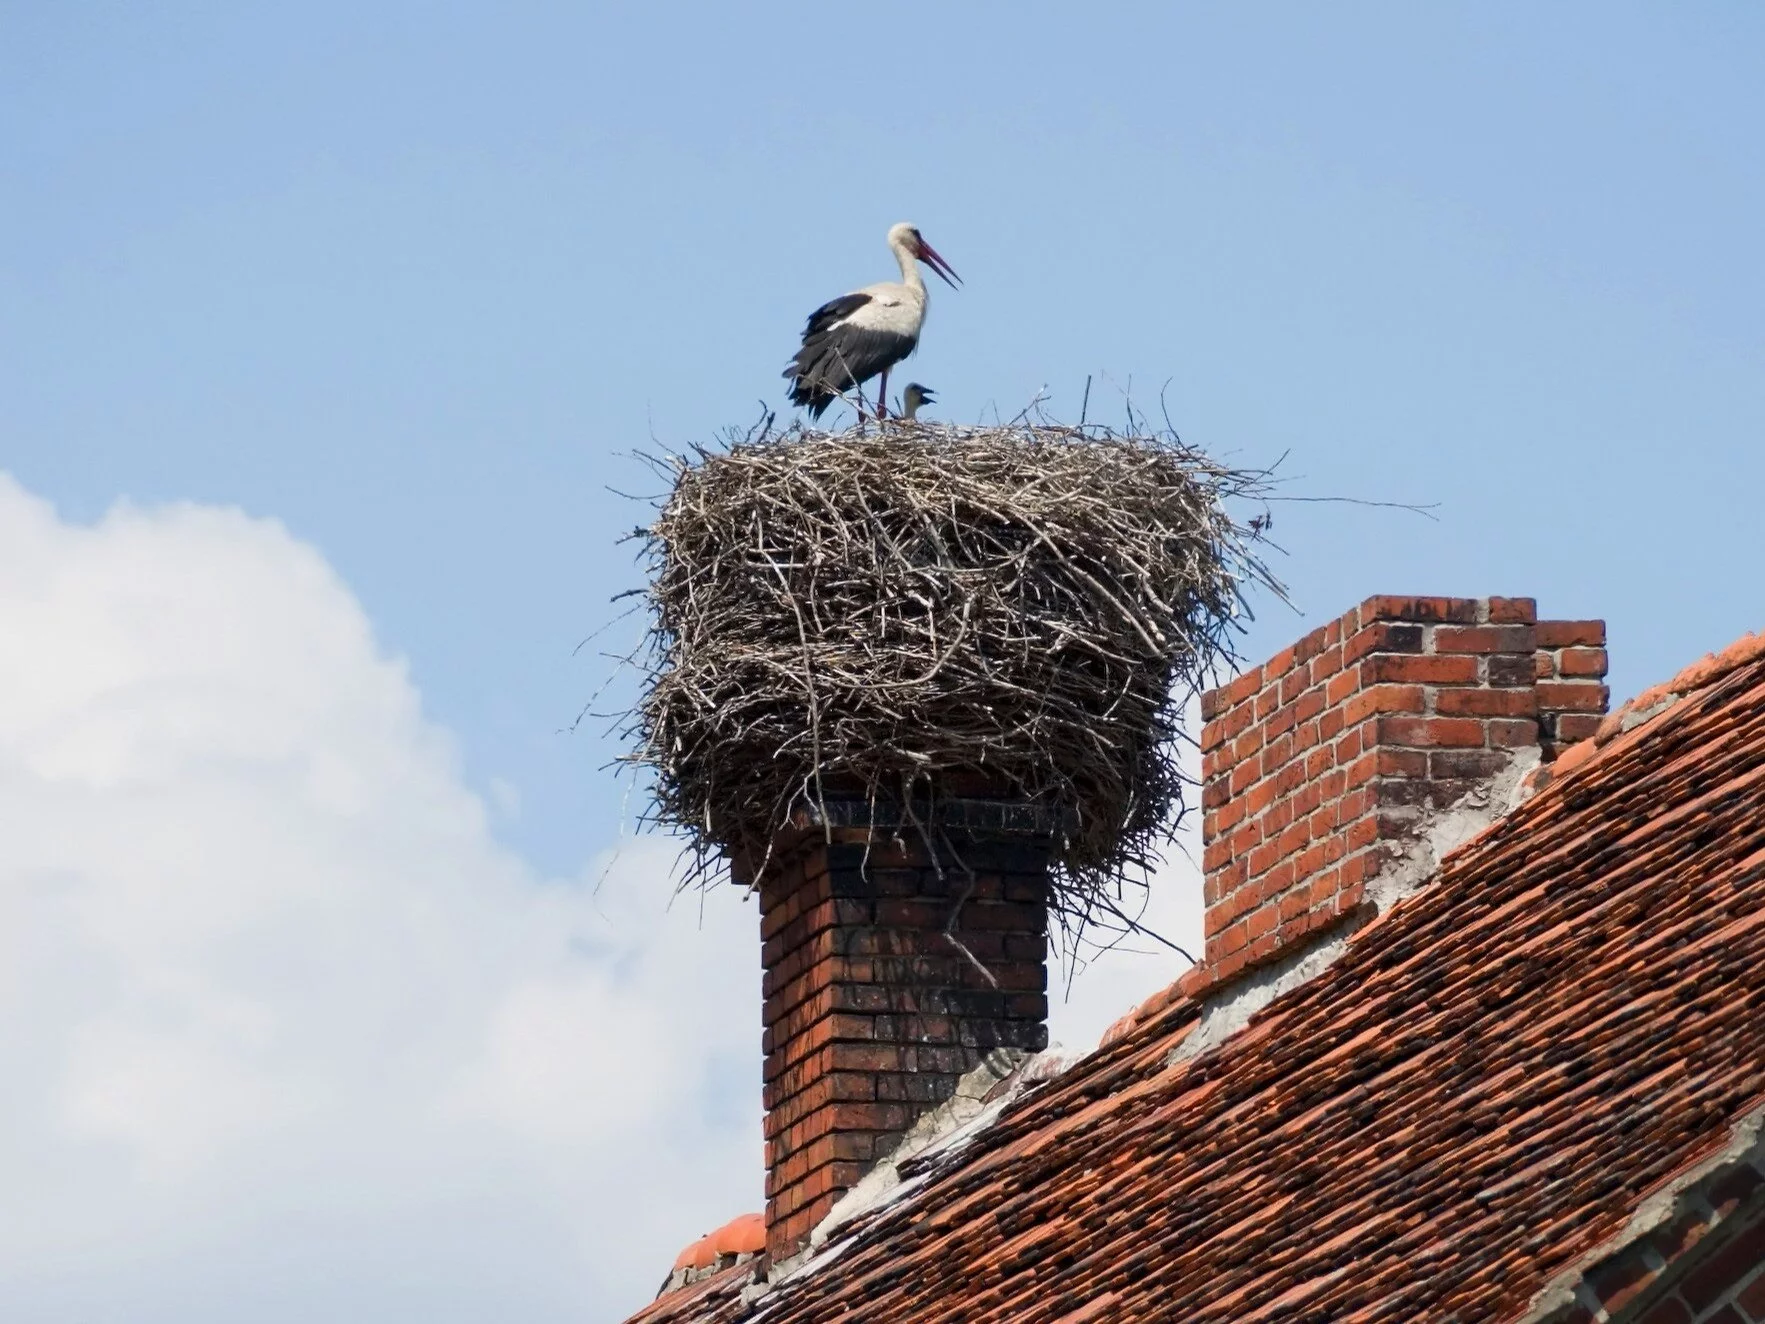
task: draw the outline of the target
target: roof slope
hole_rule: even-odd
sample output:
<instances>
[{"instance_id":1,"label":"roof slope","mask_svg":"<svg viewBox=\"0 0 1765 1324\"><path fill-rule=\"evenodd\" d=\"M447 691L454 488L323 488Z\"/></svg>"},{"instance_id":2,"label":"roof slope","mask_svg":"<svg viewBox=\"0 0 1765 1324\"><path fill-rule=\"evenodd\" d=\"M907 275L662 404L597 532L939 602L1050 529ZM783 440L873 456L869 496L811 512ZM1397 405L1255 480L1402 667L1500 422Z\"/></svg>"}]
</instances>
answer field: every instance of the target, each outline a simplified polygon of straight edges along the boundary
<instances>
[{"instance_id":1,"label":"roof slope","mask_svg":"<svg viewBox=\"0 0 1765 1324\"><path fill-rule=\"evenodd\" d=\"M808 1268L754 1302L657 1302L645 1320L803 1322L850 1318L911 1321L1264 1320L1516 1320L1545 1285L1618 1233L1645 1197L1723 1146L1736 1119L1765 1103L1765 665L1759 641L1745 641L1664 708L1614 722L1536 796L1446 859L1434 884L1365 926L1332 967L1275 1001L1218 1047L1172 1064L1169 1057L1198 1021L1198 1004L1174 994L1120 1038L1015 1106L964 1151L941 1159L904 1198L843 1228Z\"/></svg>"}]
</instances>

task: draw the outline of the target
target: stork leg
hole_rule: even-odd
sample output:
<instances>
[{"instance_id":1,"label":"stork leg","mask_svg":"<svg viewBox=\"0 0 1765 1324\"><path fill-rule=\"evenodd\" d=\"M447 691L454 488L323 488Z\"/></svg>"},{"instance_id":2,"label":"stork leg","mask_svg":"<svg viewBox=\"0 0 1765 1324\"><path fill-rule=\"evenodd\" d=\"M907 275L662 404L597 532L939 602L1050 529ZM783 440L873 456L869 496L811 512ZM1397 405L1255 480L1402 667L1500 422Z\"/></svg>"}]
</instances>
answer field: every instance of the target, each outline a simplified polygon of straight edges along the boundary
<instances>
[{"instance_id":1,"label":"stork leg","mask_svg":"<svg viewBox=\"0 0 1765 1324\"><path fill-rule=\"evenodd\" d=\"M876 418L880 422L887 418L887 393L888 369L884 368L881 373L877 396Z\"/></svg>"}]
</instances>

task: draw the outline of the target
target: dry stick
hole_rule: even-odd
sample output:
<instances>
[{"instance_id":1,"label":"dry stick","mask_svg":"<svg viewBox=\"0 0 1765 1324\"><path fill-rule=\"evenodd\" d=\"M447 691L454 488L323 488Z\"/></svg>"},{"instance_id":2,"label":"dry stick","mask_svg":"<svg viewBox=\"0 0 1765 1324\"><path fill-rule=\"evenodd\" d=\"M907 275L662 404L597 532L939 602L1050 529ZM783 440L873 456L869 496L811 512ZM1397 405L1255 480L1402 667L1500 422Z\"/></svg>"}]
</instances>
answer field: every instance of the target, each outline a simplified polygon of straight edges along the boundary
<instances>
[{"instance_id":1,"label":"dry stick","mask_svg":"<svg viewBox=\"0 0 1765 1324\"><path fill-rule=\"evenodd\" d=\"M1400 509L1438 521L1438 517L1431 512L1439 508L1440 503L1419 504L1390 501L1382 501L1336 496L1279 496L1269 495L1262 499L1268 502L1322 503L1348 504L1366 507Z\"/></svg>"},{"instance_id":2,"label":"dry stick","mask_svg":"<svg viewBox=\"0 0 1765 1324\"><path fill-rule=\"evenodd\" d=\"M978 466L957 471L923 464L924 446L789 432L737 457L709 457L708 465L728 463L709 484L685 473L672 506L679 522L658 521L651 546L676 558L679 618L664 593L660 626L679 626L678 638L656 635L658 663L682 669L666 682L685 727L656 706L650 750L662 759L662 817L723 784L725 825L760 810L757 826L783 811L791 795L766 791L809 743L819 771L876 752L905 763L897 733L911 728L890 695L911 696L907 675L925 675L948 713L946 737L981 761L1010 770L1008 738L1041 742L1050 765L1129 759L1154 773L1146 789L1160 803L1177 778L1148 759L1174 729L1159 716L1172 697L1140 693L1138 646L1122 651L1086 634L1105 596L1117 599L1104 616L1170 636L1159 662L1180 646L1197 675L1207 669L1250 574L1220 572L1219 552L1236 557L1244 544L1210 503L1240 480L1184 452L1187 475L1161 487L1159 457L1123 444L1121 487L1092 483L1094 453L1067 449L1074 429L1024 429L1003 440L985 436ZM1020 473L1030 478L1019 501L986 502L1008 527L1050 530L1057 550L1076 520L1109 544L1133 548L1147 520L1176 519L1185 531L1158 554L1171 579L1136 554L1123 563L1116 595L1097 579L1088 534L1074 545L1090 584L1057 565L1051 579L1035 545L1014 547L995 527L972 528L961 512ZM763 506L765 529L784 528L787 537L763 536L753 567L776 586L771 603L797 625L785 652L767 641L766 612L739 562L723 558L730 519L750 500ZM1102 775L1098 790L1125 808L1081 815L1084 853L1109 852L1107 832L1140 812L1126 765ZM773 685L742 679L775 673L802 693L806 674L817 706L807 741ZM951 650L962 623L927 607L923 625L892 605L924 598L906 585L925 583L934 604L967 605L969 636ZM1037 772L1024 785L1068 795L1077 789L1069 774ZM717 747L719 762L694 768L695 749ZM724 763L741 770L739 785L708 775ZM805 530L798 522L811 505L830 517ZM1174 597L1161 586L1194 582L1203 592ZM818 582L806 597L789 581L806 572ZM901 523L930 533L905 542L894 531ZM828 701L840 702L841 719L829 726ZM1112 513L1101 494L1128 498ZM1132 488L1140 472L1155 480L1150 488ZM1150 737L1127 734L1150 718ZM766 457L775 448L788 454L783 466ZM1101 720L1090 696L1109 700ZM1019 451L1035 462L1015 469Z\"/></svg>"},{"instance_id":3,"label":"dry stick","mask_svg":"<svg viewBox=\"0 0 1765 1324\"><path fill-rule=\"evenodd\" d=\"M786 594L786 600L794 613L802 646L803 662L802 681L808 702L811 728L811 772L814 783L817 807L822 817L826 839L831 842L832 836L825 800L825 793L821 775L820 726L819 706L813 679L813 662L804 620L781 569L761 548L760 553L778 576Z\"/></svg>"},{"instance_id":4,"label":"dry stick","mask_svg":"<svg viewBox=\"0 0 1765 1324\"><path fill-rule=\"evenodd\" d=\"M940 825L939 833L954 860L963 869L966 879L963 890L945 923L942 933L945 938L976 969L992 988L998 989L998 979L955 934L954 927L963 906L970 897L976 884L977 876L960 852L956 850ZM903 796L902 812L920 834L938 880L942 882L946 877L937 850L926 828L912 808L910 800ZM934 800L927 806L934 814L938 804Z\"/></svg>"}]
</instances>

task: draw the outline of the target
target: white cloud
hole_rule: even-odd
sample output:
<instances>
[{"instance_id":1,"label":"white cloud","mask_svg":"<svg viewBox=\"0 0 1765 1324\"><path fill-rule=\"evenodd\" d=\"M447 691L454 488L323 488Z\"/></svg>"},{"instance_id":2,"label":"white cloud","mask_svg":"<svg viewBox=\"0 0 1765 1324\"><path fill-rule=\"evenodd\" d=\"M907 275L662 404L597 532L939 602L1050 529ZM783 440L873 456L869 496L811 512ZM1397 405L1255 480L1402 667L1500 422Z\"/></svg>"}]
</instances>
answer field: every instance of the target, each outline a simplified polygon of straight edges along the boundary
<instances>
[{"instance_id":1,"label":"white cloud","mask_svg":"<svg viewBox=\"0 0 1765 1324\"><path fill-rule=\"evenodd\" d=\"M72 526L0 472L0 1080L0 1317L12 1324L67 1321L526 1320L616 1321L647 1299L680 1244L760 1200L758 958L753 910L730 890L669 908L670 845L639 841L573 879L545 879L494 840L483 803L466 789L449 736L426 718L404 667L378 651L368 619L321 557L273 522L202 506L115 509L93 527ZM1181 969L1180 961L1106 956L1055 1010L1055 1036L1078 1045ZM1193 882L1155 894L1153 922L1185 944L1195 941ZM493 791L503 817L519 807L511 792Z\"/></svg>"},{"instance_id":2,"label":"white cloud","mask_svg":"<svg viewBox=\"0 0 1765 1324\"><path fill-rule=\"evenodd\" d=\"M273 523L214 508L116 509L93 528L72 527L0 474L0 1079L0 1315L9 1321L461 1318L616 1319L646 1299L678 1244L760 1199L753 912L731 893L668 909L670 846L639 842L575 880L542 879L493 840L445 733L426 720L403 667L378 653L364 615L321 558Z\"/></svg>"}]
</instances>

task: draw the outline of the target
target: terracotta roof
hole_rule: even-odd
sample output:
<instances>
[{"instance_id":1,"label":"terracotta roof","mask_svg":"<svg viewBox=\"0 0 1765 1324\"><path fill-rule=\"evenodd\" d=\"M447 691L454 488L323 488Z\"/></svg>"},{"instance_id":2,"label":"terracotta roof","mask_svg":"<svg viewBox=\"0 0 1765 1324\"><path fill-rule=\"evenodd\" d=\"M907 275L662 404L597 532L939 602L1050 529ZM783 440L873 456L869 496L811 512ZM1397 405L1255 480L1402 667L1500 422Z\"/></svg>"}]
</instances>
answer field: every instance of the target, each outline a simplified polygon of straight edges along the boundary
<instances>
[{"instance_id":1,"label":"terracotta roof","mask_svg":"<svg viewBox=\"0 0 1765 1324\"><path fill-rule=\"evenodd\" d=\"M742 1215L688 1244L677 1256L659 1294L670 1298L675 1304L689 1301L701 1303L720 1299L717 1289L706 1285L710 1279L727 1280L739 1287L747 1281L746 1269L739 1278L729 1276L730 1269L746 1265L767 1245L764 1214L756 1212Z\"/></svg>"},{"instance_id":2,"label":"terracotta roof","mask_svg":"<svg viewBox=\"0 0 1765 1324\"><path fill-rule=\"evenodd\" d=\"M752 1278L752 1267L749 1261L731 1265L709 1276L669 1290L649 1307L630 1317L626 1324L667 1324L672 1321L703 1319L707 1320L740 1317L730 1313L730 1307L739 1307L741 1294Z\"/></svg>"},{"instance_id":3,"label":"terracotta roof","mask_svg":"<svg viewBox=\"0 0 1765 1324\"><path fill-rule=\"evenodd\" d=\"M1749 638L1636 701L1560 762L1542 790L1445 860L1433 884L1365 925L1325 971L1278 998L1217 1047L1183 1055L1203 1007L1174 990L1139 1007L1103 1048L1022 1099L963 1149L904 1164L900 1198L843 1226L814 1258L757 1300L743 1301L751 1265L666 1297L637 1318L651 1324L762 1319L768 1324L851 1319L1003 1321L1520 1320L1548 1283L1610 1247L1643 1201L1722 1149L1738 1119L1765 1105L1765 640Z\"/></svg>"}]
</instances>

